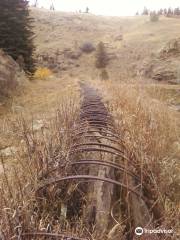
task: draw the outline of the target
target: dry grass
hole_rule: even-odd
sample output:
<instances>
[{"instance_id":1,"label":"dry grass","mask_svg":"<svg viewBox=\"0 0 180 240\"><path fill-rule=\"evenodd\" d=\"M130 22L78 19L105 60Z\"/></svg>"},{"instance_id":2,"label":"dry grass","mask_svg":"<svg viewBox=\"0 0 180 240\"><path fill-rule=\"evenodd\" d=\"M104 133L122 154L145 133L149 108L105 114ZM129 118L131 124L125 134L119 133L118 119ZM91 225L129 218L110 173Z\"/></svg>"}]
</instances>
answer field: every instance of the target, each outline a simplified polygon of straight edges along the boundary
<instances>
[{"instance_id":1,"label":"dry grass","mask_svg":"<svg viewBox=\"0 0 180 240\"><path fill-rule=\"evenodd\" d=\"M172 227L177 231L178 206L179 198L178 160L180 156L180 141L179 137L180 129L178 123L179 115L168 107L168 103L179 103L179 88L175 86L150 86L138 84L134 84L137 80L135 73L142 64L142 59L151 58L152 53L156 54L167 41L177 36L180 22L176 19L161 18L157 24L153 24L145 17L120 18L100 17L91 15L69 14L39 10L33 10L32 14L36 19L35 25L37 53L53 54L58 50L63 51L66 47L76 52L84 41L90 41L95 45L100 41L106 42L108 52L112 57L107 69L110 79L121 80L128 83L121 84L108 81L104 82L95 82L102 91L108 104L108 108L114 117L117 130L125 140L126 147L136 158L140 171L143 180L149 179L153 189L153 194L163 209L164 219L163 223L165 227ZM19 95L14 96L0 112L0 149L10 146L17 146L18 152L8 158L2 158L1 168L3 172L0 177L0 237L2 232L9 238L21 231L42 230L48 230L52 225L54 231L68 230L69 226L67 222L62 221L61 210L58 199L62 200L62 194L53 189L47 199L43 198L38 201L35 195L35 191L43 175L56 164L65 163L68 158L68 152L71 146L71 133L79 112L79 94L76 79L69 79L69 75L83 80L90 79L97 79L99 72L94 66L95 54L81 56L76 62L79 66L70 68L68 64L67 71L61 72L61 79L55 78L44 81L36 81L29 83ZM37 120L42 122L42 128L38 131L34 129L34 124ZM119 34L123 34L123 41L114 41ZM60 222L64 224L61 230L59 227ZM79 229L71 230L79 234ZM69 59L65 59L69 65ZM131 80L132 85L128 84Z\"/></svg>"},{"instance_id":2,"label":"dry grass","mask_svg":"<svg viewBox=\"0 0 180 240\"><path fill-rule=\"evenodd\" d=\"M8 239L13 236L18 236L23 231L46 230L51 227L56 231L60 231L69 227L68 223L64 223L64 227L60 228L59 222L62 217L61 214L61 206L60 202L63 200L63 196L50 196L46 200L37 198L35 194L38 185L43 177L50 169L56 165L63 165L68 162L68 153L71 146L71 136L77 119L79 114L79 103L80 99L79 92L75 87L73 91L67 87L59 97L58 108L54 108L51 112L51 115L43 118L43 126L38 130L34 128L33 118L31 122L26 116L17 117L9 126L11 133L16 136L16 141L20 143L16 153L11 156L12 160L8 165L6 157L1 156L1 162L3 169L0 178L0 233ZM48 199L51 201L47 203Z\"/></svg>"},{"instance_id":3,"label":"dry grass","mask_svg":"<svg viewBox=\"0 0 180 240\"><path fill-rule=\"evenodd\" d=\"M24 88L18 91L4 104L0 108L0 150L6 147L19 144L16 140L16 138L8 128L7 125L8 122L15 122L15 120L22 115L26 116L26 120L30 122L32 118L36 121L36 120L40 120L44 117L48 119L52 116L52 111L56 108L58 108L58 104L60 101L62 95L66 92L70 91L71 88L78 91L77 83L76 79L71 79L67 76L63 78L57 78L55 77L49 78L44 81L35 80L28 83L26 85Z\"/></svg>"},{"instance_id":4,"label":"dry grass","mask_svg":"<svg viewBox=\"0 0 180 240\"><path fill-rule=\"evenodd\" d=\"M179 114L171 109L163 102L149 96L149 88L143 85L118 84L110 81L109 82L99 83L97 85L102 91L110 111L114 117L117 130L125 141L126 149L134 155L140 170L139 174L142 176L142 182L147 183L147 179L149 179L149 185L151 188L151 195L149 200L154 197L157 201L157 205L163 214L164 219L161 223L167 227L172 227L177 234L179 226L175 219L178 219L180 213L179 210L179 202L180 198L179 191L179 171L180 167L179 163L180 151L180 135Z\"/></svg>"},{"instance_id":5,"label":"dry grass","mask_svg":"<svg viewBox=\"0 0 180 240\"><path fill-rule=\"evenodd\" d=\"M43 193L43 197L35 194L37 188L48 171L59 165L65 167L60 170L59 174L65 173L68 160L68 155L72 142L72 135L76 120L79 114L79 104L80 98L77 84L70 81L65 83L61 81L54 79L54 81L36 82L32 84L34 92L29 91L29 95L23 100L22 96L16 99L16 101L24 102L26 109L29 105L34 114L27 115L27 110L20 114L14 113L8 113L9 123L6 127L13 139L12 144L15 139L19 150L10 159L2 158L2 165L3 173L1 174L0 217L4 220L0 222L0 231L9 238L20 233L22 228L26 232L35 230L40 231L44 230L46 231L53 226L53 231L58 232L67 231L79 236L83 234L83 224L78 222L79 227L71 228L69 224L64 218L63 213L66 207L67 200L62 192L68 187L65 191L71 193L76 186L62 186L61 190L53 187ZM125 139L125 148L135 156L141 177L142 181L149 180L148 184L152 188L152 195L161 206L164 217L162 224L164 228L168 228L173 227L176 232L179 225L173 220L178 218L178 204L179 200L178 189L178 159L180 155L179 150L179 136L180 130L178 124L178 113L172 110L163 102L152 98L154 92L149 91L149 86L128 84L119 84L109 81L102 82L95 81L92 86L97 85L102 92L110 112L114 115L115 125L119 134ZM38 118L43 122L43 126L37 131L34 127L34 123ZM52 88L45 97L42 89L47 90L51 86ZM58 90L56 89L59 85L64 88Z\"/></svg>"},{"instance_id":6,"label":"dry grass","mask_svg":"<svg viewBox=\"0 0 180 240\"><path fill-rule=\"evenodd\" d=\"M160 84L148 84L150 85L146 85L145 90L146 88L146 91L149 95L152 98L157 99L162 102L166 103L168 105L179 105L180 103L180 85L176 85Z\"/></svg>"},{"instance_id":7,"label":"dry grass","mask_svg":"<svg viewBox=\"0 0 180 240\"><path fill-rule=\"evenodd\" d=\"M90 14L66 13L56 11L54 12L46 10L34 9L32 11L32 16L36 18L35 27L35 32L37 36L35 40L38 54L47 54L50 56L54 54L57 50L62 51L68 48L76 52L84 42L91 42L95 47L101 41L106 44L107 51L111 58L108 71L111 80L123 81L128 78L136 80L138 78L137 73L139 69L141 69L144 62L149 62L152 58L152 54L156 54L166 45L169 40L175 39L179 35L180 23L178 19L175 19L160 17L160 21L155 24L149 21L149 17L144 16L128 17L113 17L97 16ZM95 54L93 53L88 56L83 55L77 60L74 62L79 64L79 67L68 66L68 70L67 71L75 76L87 78L87 75L95 80L99 72L98 70L94 70ZM61 61L67 67L69 59L63 58L63 55ZM123 35L123 40L121 41L116 40L119 35ZM172 62L179 62L179 58L174 58ZM164 64L162 60L162 67ZM145 78L144 81L148 81Z\"/></svg>"}]
</instances>

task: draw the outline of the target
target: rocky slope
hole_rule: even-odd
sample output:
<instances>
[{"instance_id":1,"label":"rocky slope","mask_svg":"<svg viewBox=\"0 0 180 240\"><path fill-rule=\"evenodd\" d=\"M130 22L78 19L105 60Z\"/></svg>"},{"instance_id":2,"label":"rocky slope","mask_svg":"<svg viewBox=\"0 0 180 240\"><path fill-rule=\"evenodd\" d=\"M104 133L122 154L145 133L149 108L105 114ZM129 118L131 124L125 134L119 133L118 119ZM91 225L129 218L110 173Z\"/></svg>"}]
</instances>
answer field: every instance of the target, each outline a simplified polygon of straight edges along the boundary
<instances>
[{"instance_id":1,"label":"rocky slope","mask_svg":"<svg viewBox=\"0 0 180 240\"><path fill-rule=\"evenodd\" d=\"M144 63L142 67L142 71L141 71L144 77L146 77L159 81L166 81L169 83L175 84L179 84L180 82L180 38L176 38L178 39L173 39L169 41L163 46L161 50L150 59L148 61L144 61Z\"/></svg>"},{"instance_id":2,"label":"rocky slope","mask_svg":"<svg viewBox=\"0 0 180 240\"><path fill-rule=\"evenodd\" d=\"M15 89L18 85L22 85L25 80L26 80L25 75L21 70L19 66L11 57L7 55L0 49L0 100L1 102L3 98L9 95L10 92Z\"/></svg>"}]
</instances>

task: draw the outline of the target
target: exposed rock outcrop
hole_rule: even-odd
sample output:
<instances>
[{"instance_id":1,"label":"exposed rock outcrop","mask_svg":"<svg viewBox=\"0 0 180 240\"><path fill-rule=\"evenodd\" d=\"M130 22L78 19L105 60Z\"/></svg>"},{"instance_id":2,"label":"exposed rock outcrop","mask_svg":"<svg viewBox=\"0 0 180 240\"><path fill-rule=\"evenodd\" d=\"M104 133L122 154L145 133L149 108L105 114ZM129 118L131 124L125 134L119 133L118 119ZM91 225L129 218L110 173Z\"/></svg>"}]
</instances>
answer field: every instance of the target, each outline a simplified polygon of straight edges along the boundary
<instances>
[{"instance_id":1,"label":"exposed rock outcrop","mask_svg":"<svg viewBox=\"0 0 180 240\"><path fill-rule=\"evenodd\" d=\"M140 72L143 76L159 81L164 81L175 84L179 84L180 82L180 39L174 39L170 41L159 51L159 52L150 59L145 61L141 66L140 68Z\"/></svg>"},{"instance_id":2,"label":"exposed rock outcrop","mask_svg":"<svg viewBox=\"0 0 180 240\"><path fill-rule=\"evenodd\" d=\"M160 57L165 58L171 56L175 56L180 55L180 38L176 38L178 39L173 39L170 41L161 49L159 55L160 53Z\"/></svg>"},{"instance_id":3,"label":"exposed rock outcrop","mask_svg":"<svg viewBox=\"0 0 180 240\"><path fill-rule=\"evenodd\" d=\"M48 68L55 73L57 73L61 71L65 71L77 65L77 62L82 55L82 51L69 48L64 48L66 49L60 50L58 49L54 51L51 51L51 53L40 53L36 55L38 65L44 67Z\"/></svg>"},{"instance_id":4,"label":"exposed rock outcrop","mask_svg":"<svg viewBox=\"0 0 180 240\"><path fill-rule=\"evenodd\" d=\"M4 97L9 95L9 92L15 89L18 85L22 85L23 82L27 81L25 75L21 70L19 66L11 57L6 54L0 49L0 98Z\"/></svg>"}]
</instances>

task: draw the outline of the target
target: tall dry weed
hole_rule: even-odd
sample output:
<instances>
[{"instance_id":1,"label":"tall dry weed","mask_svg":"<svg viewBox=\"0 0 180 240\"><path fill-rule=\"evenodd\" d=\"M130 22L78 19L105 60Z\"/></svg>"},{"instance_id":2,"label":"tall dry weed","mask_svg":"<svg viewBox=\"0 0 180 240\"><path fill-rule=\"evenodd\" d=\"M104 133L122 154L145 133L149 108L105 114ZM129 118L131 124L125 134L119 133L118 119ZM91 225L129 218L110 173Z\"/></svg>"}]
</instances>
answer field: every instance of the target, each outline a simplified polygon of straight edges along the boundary
<instances>
[{"instance_id":1,"label":"tall dry weed","mask_svg":"<svg viewBox=\"0 0 180 240\"><path fill-rule=\"evenodd\" d=\"M178 228L177 223L173 220L179 216L178 207L178 203L180 199L179 193L179 165L178 160L180 156L180 131L178 123L179 115L173 110L168 107L164 102L151 98L145 86L132 84L119 84L109 81L97 85L102 90L109 109L114 118L116 128L118 133L124 140L126 148L131 155L135 157L140 170L141 179L146 183L149 178L151 183L150 187L153 186L152 192L155 196L163 214L164 219L163 224L166 224L170 227L174 226L175 232Z\"/></svg>"},{"instance_id":2,"label":"tall dry weed","mask_svg":"<svg viewBox=\"0 0 180 240\"><path fill-rule=\"evenodd\" d=\"M36 196L36 190L40 183L48 177L53 177L53 174L49 174L55 166L65 166L68 162L68 156L72 140L71 136L76 126L75 124L79 115L80 97L78 90L68 87L63 92L59 98L58 108L53 111L50 115L40 121L43 122L42 126L38 131L35 127L33 117L30 122L26 115L18 118L9 126L16 137L16 140L20 142L17 153L10 157L13 159L7 163L7 158L1 155L1 162L3 170L0 176L0 235L2 238L9 239L14 236L18 237L23 232L40 231L45 230L48 232L53 226L53 230L60 231L61 209L61 201L64 196L60 194L56 193L56 197L51 194L46 197L42 198ZM66 230L69 227L66 221L63 226Z\"/></svg>"}]
</instances>

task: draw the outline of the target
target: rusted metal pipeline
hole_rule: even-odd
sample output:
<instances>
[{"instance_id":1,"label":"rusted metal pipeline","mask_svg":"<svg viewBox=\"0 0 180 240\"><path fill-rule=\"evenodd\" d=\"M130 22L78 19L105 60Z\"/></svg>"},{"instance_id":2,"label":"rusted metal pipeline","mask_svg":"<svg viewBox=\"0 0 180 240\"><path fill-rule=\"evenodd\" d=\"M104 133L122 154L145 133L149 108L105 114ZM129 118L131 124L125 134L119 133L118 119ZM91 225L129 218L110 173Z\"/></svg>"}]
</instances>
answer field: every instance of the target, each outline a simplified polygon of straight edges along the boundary
<instances>
[{"instance_id":1,"label":"rusted metal pipeline","mask_svg":"<svg viewBox=\"0 0 180 240\"><path fill-rule=\"evenodd\" d=\"M124 188L130 192L131 192L142 199L144 199L144 198L140 193L136 191L137 187L135 187L135 189L132 189L132 188L124 184L114 180L108 178L104 178L95 176L87 175L72 175L74 176L61 177L63 178L50 179L45 183L38 188L37 191L38 192L45 188L50 186L64 181L75 180L83 180L88 181L86 180L93 181L100 181L110 183ZM140 187L140 185L137 186Z\"/></svg>"},{"instance_id":2,"label":"rusted metal pipeline","mask_svg":"<svg viewBox=\"0 0 180 240\"><path fill-rule=\"evenodd\" d=\"M140 217L140 223L149 222L150 216L148 209L146 205L147 200L144 194L147 189L142 182L142 178L137 175L138 170L138 161L129 152L126 146L125 139L117 131L114 126L114 121L112 116L108 112L103 102L102 98L95 89L82 84L81 87L83 99L81 106L79 118L75 126L72 131L72 144L68 156L68 169L64 176L64 174L59 165L54 167L46 173L46 176L54 174L54 178L46 179L38 188L36 192L38 197L40 191L55 185L57 187L61 188L63 182L72 182L77 181L82 184L81 187L87 182L87 189L83 190L87 200L86 206L84 210L83 217L88 219L86 227L91 233L89 222L97 226L99 232L106 235L110 219L109 213L111 212L112 201L118 191L121 198L125 198L124 202L119 206L119 214L121 215L121 205L126 206L128 210L130 209L134 223L138 223ZM69 237L70 240L85 240L87 239ZM126 205L129 200L131 202L131 206ZM60 171L62 175L58 175ZM85 174L81 172L85 170ZM73 200L72 204L74 204L74 197Z\"/></svg>"},{"instance_id":3,"label":"rusted metal pipeline","mask_svg":"<svg viewBox=\"0 0 180 240\"><path fill-rule=\"evenodd\" d=\"M56 239L65 240L69 239L67 240L88 240L87 238L83 238L75 237L63 234L54 233L38 232L28 232L30 233L26 232L28 233L23 233L18 236L15 236L10 239L25 239L30 238L30 237L34 239L35 236L35 238L42 237L46 237L47 240L47 237L53 239L51 238Z\"/></svg>"},{"instance_id":4,"label":"rusted metal pipeline","mask_svg":"<svg viewBox=\"0 0 180 240\"><path fill-rule=\"evenodd\" d=\"M83 160L79 161L75 161L74 163L71 163L71 165L85 165L87 164L100 165L113 168L120 171L130 175L131 176L137 179L137 181L141 182L139 177L135 175L132 171L125 169L124 166L120 165L121 164L117 164L110 162L105 161L93 160Z\"/></svg>"}]
</instances>

